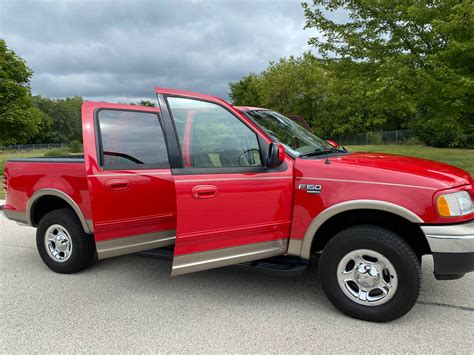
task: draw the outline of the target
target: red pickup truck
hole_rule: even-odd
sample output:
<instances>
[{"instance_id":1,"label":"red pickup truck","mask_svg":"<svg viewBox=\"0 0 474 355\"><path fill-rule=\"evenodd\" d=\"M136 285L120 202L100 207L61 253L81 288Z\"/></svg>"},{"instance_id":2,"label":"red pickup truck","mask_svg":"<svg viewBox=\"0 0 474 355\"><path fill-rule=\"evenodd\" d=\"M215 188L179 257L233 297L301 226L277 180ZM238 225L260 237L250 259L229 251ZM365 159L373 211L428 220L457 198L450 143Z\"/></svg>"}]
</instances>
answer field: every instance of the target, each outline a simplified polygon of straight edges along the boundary
<instances>
[{"instance_id":1,"label":"red pickup truck","mask_svg":"<svg viewBox=\"0 0 474 355\"><path fill-rule=\"evenodd\" d=\"M6 165L3 183L7 198L3 211L8 218L37 228L37 248L42 259L49 268L59 273L73 273L91 265L95 260L158 248L173 246L172 276L234 264L271 265L273 259L297 260L296 264L317 262L321 285L331 302L344 313L357 318L380 322L393 320L407 313L416 302L420 289L422 255L433 254L435 276L439 279L454 279L474 270L474 235L473 180L469 173L448 165L427 160L377 153L352 153L337 149L279 113L264 109L233 106L218 98L196 93L157 88L158 108L117 104L85 102L82 108L84 155L53 158L10 159Z\"/></svg>"}]
</instances>

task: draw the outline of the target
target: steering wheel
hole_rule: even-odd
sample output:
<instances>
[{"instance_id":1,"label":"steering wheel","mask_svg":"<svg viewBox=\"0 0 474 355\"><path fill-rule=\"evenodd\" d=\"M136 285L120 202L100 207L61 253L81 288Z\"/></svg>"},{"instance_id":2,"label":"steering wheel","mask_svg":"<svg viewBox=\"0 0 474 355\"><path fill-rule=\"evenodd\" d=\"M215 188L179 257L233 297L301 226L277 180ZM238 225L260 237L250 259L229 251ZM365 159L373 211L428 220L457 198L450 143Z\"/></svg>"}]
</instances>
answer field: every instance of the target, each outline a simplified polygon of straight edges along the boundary
<instances>
[{"instance_id":1,"label":"steering wheel","mask_svg":"<svg viewBox=\"0 0 474 355\"><path fill-rule=\"evenodd\" d=\"M260 164L259 162L255 162L251 165L249 162L254 160L254 152L257 152L258 156L260 153L259 149L253 148L245 150L239 155L238 160L239 166L259 166Z\"/></svg>"}]
</instances>

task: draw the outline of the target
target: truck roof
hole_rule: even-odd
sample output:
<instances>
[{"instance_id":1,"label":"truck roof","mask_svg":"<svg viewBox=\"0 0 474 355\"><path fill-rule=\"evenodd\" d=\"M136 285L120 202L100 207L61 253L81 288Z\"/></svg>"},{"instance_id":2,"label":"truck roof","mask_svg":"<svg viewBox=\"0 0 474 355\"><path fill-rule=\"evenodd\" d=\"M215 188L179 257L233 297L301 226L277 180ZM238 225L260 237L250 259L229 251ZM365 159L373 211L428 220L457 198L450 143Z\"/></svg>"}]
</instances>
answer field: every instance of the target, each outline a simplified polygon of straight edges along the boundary
<instances>
[{"instance_id":1,"label":"truck roof","mask_svg":"<svg viewBox=\"0 0 474 355\"><path fill-rule=\"evenodd\" d=\"M256 107L248 106L234 106L236 109L242 112L258 110L267 110L269 109Z\"/></svg>"}]
</instances>

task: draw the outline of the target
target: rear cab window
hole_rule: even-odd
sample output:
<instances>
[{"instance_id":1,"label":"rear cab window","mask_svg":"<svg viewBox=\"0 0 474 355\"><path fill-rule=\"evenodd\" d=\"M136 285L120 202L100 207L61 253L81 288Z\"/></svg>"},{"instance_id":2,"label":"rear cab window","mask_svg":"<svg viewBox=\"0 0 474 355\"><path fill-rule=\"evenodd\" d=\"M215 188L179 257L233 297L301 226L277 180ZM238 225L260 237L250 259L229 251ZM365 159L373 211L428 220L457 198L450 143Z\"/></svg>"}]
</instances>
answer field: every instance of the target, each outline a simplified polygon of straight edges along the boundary
<instances>
[{"instance_id":1,"label":"rear cab window","mask_svg":"<svg viewBox=\"0 0 474 355\"><path fill-rule=\"evenodd\" d=\"M169 163L165 140L159 118L156 113L148 112L106 109L102 109L97 112L97 123L99 142L99 158L100 164L105 170L120 169L146 169L169 168Z\"/></svg>"}]
</instances>

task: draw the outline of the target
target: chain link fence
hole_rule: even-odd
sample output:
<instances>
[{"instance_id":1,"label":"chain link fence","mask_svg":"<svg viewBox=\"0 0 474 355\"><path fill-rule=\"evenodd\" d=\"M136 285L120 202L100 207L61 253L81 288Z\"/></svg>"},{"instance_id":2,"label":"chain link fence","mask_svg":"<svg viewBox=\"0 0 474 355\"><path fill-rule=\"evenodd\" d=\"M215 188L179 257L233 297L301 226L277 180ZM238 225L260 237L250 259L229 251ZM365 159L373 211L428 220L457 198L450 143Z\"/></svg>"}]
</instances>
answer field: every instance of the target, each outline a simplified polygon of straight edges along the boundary
<instances>
[{"instance_id":1,"label":"chain link fence","mask_svg":"<svg viewBox=\"0 0 474 355\"><path fill-rule=\"evenodd\" d=\"M35 150L56 149L63 149L67 148L68 144L66 143L53 143L49 144L28 144L18 145L0 146L0 151L28 151Z\"/></svg>"},{"instance_id":2,"label":"chain link fence","mask_svg":"<svg viewBox=\"0 0 474 355\"><path fill-rule=\"evenodd\" d=\"M350 134L337 136L333 138L339 145L347 146L354 145L372 145L395 144L413 144L418 141L415 136L413 130L394 130L390 131L386 131L370 132L355 134Z\"/></svg>"},{"instance_id":3,"label":"chain link fence","mask_svg":"<svg viewBox=\"0 0 474 355\"><path fill-rule=\"evenodd\" d=\"M346 146L355 145L369 145L392 144L413 144L418 141L415 136L412 130L394 130L390 131L367 132L365 133L341 135L333 137L331 138L340 145ZM0 151L25 151L51 149L64 149L68 147L68 143L56 143L52 144L30 144L18 145L0 146Z\"/></svg>"}]
</instances>

